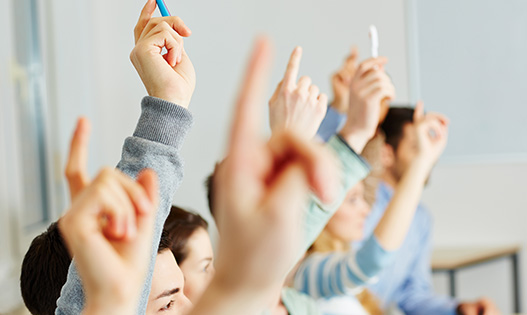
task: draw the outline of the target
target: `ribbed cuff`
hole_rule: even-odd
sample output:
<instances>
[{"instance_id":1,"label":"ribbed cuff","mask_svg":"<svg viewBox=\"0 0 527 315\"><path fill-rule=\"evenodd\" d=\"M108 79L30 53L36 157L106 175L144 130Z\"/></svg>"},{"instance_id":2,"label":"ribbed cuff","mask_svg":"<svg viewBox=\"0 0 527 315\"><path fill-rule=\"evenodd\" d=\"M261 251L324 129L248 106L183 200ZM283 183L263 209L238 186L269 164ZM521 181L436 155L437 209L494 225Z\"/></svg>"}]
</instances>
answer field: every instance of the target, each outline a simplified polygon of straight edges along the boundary
<instances>
[{"instance_id":1,"label":"ribbed cuff","mask_svg":"<svg viewBox=\"0 0 527 315\"><path fill-rule=\"evenodd\" d=\"M186 109L173 103L154 97L147 96L142 99L142 112L133 136L156 142L175 147L179 150L183 144L183 140L193 125L193 118L191 113Z\"/></svg>"},{"instance_id":2,"label":"ribbed cuff","mask_svg":"<svg viewBox=\"0 0 527 315\"><path fill-rule=\"evenodd\" d=\"M344 151L350 151L351 155L359 161L365 169L365 174L362 176L365 177L370 172L371 168L370 164L360 155L356 153L340 135L336 135L330 139L329 143L335 146L340 148L345 147L347 150Z\"/></svg>"}]
</instances>

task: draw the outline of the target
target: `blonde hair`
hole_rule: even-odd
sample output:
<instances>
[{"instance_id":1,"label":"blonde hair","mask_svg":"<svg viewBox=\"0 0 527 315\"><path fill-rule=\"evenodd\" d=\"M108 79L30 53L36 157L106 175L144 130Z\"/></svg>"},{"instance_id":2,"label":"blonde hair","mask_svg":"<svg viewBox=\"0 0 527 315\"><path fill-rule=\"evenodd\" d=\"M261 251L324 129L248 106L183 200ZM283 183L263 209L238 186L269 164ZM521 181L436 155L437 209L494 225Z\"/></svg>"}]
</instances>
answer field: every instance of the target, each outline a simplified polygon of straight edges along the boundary
<instances>
[{"instance_id":1,"label":"blonde hair","mask_svg":"<svg viewBox=\"0 0 527 315\"><path fill-rule=\"evenodd\" d=\"M369 176L363 180L364 186L364 198L371 208L375 200L376 190L383 170L380 158L382 146L384 145L384 135L378 131L376 136L370 140L363 150L362 155L368 162L372 168ZM338 239L325 228L319 235L308 251L308 255L315 252L324 253L333 252L339 250L349 251L350 247L348 243ZM367 312L371 315L383 315L384 313L377 298L368 290L366 288L360 293L355 296ZM338 249L335 244L339 243Z\"/></svg>"}]
</instances>

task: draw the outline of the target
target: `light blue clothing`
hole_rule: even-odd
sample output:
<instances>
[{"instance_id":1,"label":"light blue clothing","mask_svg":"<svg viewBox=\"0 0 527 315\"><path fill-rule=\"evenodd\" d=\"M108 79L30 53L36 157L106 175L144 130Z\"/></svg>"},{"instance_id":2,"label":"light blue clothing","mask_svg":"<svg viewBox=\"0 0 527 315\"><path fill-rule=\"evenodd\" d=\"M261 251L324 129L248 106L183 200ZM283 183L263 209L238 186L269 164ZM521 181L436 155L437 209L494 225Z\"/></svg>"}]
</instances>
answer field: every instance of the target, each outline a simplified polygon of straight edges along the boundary
<instances>
[{"instance_id":1,"label":"light blue clothing","mask_svg":"<svg viewBox=\"0 0 527 315\"><path fill-rule=\"evenodd\" d=\"M318 315L322 314L319 309L316 302L310 297L292 288L283 288L281 296L282 302L287 310L289 315Z\"/></svg>"},{"instance_id":2,"label":"light blue clothing","mask_svg":"<svg viewBox=\"0 0 527 315\"><path fill-rule=\"evenodd\" d=\"M298 290L307 294L316 299L323 297L326 298L357 293L360 292L364 285L373 281L383 268L391 263L394 256L394 252L389 252L383 249L373 235L360 250L356 251L320 253L314 253L310 255L303 261L295 275L294 281L294 285Z\"/></svg>"},{"instance_id":3,"label":"light blue clothing","mask_svg":"<svg viewBox=\"0 0 527 315\"><path fill-rule=\"evenodd\" d=\"M325 142L326 142L340 130L343 126L346 120L347 116L336 111L329 105L327 110L326 115L317 132L317 136Z\"/></svg>"},{"instance_id":4,"label":"light blue clothing","mask_svg":"<svg viewBox=\"0 0 527 315\"><path fill-rule=\"evenodd\" d=\"M438 296L433 291L431 280L431 265L430 261L432 240L432 217L424 206L419 203L405 241L395 255L394 262L385 268L378 277L378 281L368 287L382 301L384 308L394 303L406 314L411 315L425 314L430 315L455 315L458 302L451 298ZM382 216L393 194L393 189L384 183L380 183L377 191L376 200L371 213L366 222L365 229L365 235L371 235ZM358 248L362 244L354 244Z\"/></svg>"}]
</instances>

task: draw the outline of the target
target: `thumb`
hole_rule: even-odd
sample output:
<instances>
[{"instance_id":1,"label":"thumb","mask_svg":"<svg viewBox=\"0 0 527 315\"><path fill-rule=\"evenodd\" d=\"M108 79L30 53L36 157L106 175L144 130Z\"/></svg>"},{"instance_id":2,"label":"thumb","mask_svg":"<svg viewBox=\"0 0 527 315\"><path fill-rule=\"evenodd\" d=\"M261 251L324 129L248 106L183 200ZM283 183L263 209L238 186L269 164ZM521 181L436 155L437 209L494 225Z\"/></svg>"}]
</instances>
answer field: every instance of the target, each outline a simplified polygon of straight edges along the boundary
<instances>
[{"instance_id":1,"label":"thumb","mask_svg":"<svg viewBox=\"0 0 527 315\"><path fill-rule=\"evenodd\" d=\"M150 211L155 211L157 208L159 200L159 188L157 175L154 170L149 169L145 169L141 171L137 178L137 182L145 191L153 207Z\"/></svg>"}]
</instances>

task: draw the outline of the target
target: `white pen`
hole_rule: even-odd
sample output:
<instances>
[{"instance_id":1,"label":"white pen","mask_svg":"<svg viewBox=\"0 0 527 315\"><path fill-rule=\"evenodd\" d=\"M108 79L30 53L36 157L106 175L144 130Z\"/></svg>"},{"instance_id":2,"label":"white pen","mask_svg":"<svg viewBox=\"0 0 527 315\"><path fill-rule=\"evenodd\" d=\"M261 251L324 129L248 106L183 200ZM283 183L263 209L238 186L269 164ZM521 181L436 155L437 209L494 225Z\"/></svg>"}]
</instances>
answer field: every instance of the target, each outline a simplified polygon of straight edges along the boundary
<instances>
[{"instance_id":1,"label":"white pen","mask_svg":"<svg viewBox=\"0 0 527 315\"><path fill-rule=\"evenodd\" d=\"M373 58L377 58L379 56L378 52L379 46L379 41L377 29L375 25L370 25L370 30L369 35L371 43L371 54Z\"/></svg>"}]
</instances>

